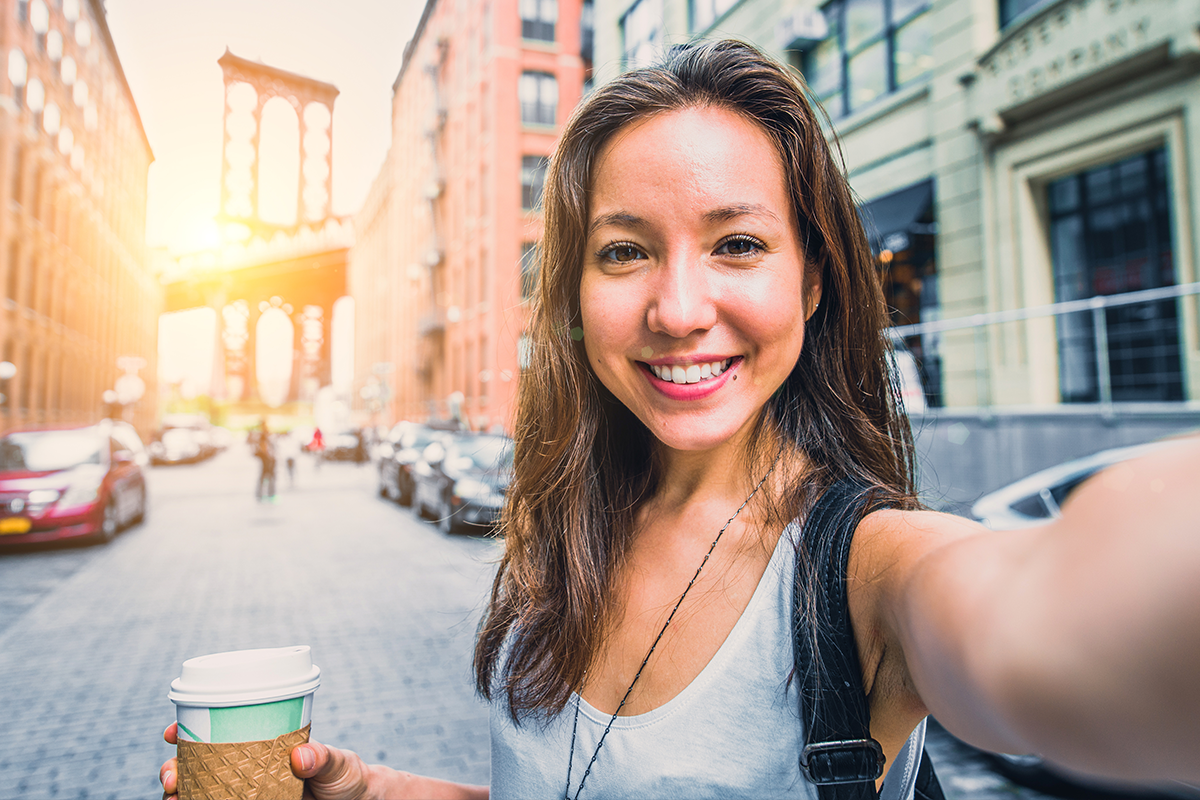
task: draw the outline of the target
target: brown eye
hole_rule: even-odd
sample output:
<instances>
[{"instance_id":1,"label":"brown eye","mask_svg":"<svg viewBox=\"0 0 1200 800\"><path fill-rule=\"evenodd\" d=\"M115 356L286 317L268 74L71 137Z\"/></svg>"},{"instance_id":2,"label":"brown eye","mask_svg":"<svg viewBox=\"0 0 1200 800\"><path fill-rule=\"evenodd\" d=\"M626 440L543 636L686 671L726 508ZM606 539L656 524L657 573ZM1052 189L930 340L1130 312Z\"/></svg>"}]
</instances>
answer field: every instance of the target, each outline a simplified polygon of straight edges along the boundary
<instances>
[{"instance_id":1,"label":"brown eye","mask_svg":"<svg viewBox=\"0 0 1200 800\"><path fill-rule=\"evenodd\" d=\"M632 245L626 244L617 244L609 247L597 254L602 258L607 259L618 263L627 264L644 257L640 251Z\"/></svg>"},{"instance_id":2,"label":"brown eye","mask_svg":"<svg viewBox=\"0 0 1200 800\"><path fill-rule=\"evenodd\" d=\"M721 245L717 250L718 254L737 256L745 256L752 255L756 251L763 249L763 245L755 240L747 238L740 237L728 240Z\"/></svg>"}]
</instances>

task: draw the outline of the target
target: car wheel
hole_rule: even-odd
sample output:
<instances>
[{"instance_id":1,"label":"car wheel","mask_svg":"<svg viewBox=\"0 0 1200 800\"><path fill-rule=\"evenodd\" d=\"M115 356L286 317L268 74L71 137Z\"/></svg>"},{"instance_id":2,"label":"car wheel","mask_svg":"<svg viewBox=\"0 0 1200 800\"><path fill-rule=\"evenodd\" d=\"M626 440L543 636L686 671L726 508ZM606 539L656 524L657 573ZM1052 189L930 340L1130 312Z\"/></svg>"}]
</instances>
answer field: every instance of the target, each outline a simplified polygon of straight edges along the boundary
<instances>
[{"instance_id":1,"label":"car wheel","mask_svg":"<svg viewBox=\"0 0 1200 800\"><path fill-rule=\"evenodd\" d=\"M437 524L440 531L447 535L451 535L457 532L458 528L458 522L450 505L448 502L443 501L441 508L438 511Z\"/></svg>"},{"instance_id":2,"label":"car wheel","mask_svg":"<svg viewBox=\"0 0 1200 800\"><path fill-rule=\"evenodd\" d=\"M104 506L100 528L97 535L100 540L104 543L112 542L120 528L118 512L115 501L112 497L109 497Z\"/></svg>"},{"instance_id":3,"label":"car wheel","mask_svg":"<svg viewBox=\"0 0 1200 800\"><path fill-rule=\"evenodd\" d=\"M147 512L147 493L144 484L140 489L136 514L132 519L131 524L138 524L144 523Z\"/></svg>"}]
</instances>

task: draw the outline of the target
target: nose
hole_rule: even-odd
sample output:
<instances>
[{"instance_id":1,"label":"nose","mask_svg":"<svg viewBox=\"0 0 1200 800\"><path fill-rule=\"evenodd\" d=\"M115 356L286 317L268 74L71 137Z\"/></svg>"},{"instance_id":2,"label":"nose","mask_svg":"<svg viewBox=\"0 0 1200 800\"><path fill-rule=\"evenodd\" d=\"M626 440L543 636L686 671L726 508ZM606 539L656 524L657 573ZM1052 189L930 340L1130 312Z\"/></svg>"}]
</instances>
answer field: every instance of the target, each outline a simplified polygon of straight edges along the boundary
<instances>
[{"instance_id":1,"label":"nose","mask_svg":"<svg viewBox=\"0 0 1200 800\"><path fill-rule=\"evenodd\" d=\"M694 333L710 329L716 323L717 313L710 277L701 265L682 257L668 259L658 271L658 279L654 295L648 309L647 324L651 331L682 339Z\"/></svg>"}]
</instances>

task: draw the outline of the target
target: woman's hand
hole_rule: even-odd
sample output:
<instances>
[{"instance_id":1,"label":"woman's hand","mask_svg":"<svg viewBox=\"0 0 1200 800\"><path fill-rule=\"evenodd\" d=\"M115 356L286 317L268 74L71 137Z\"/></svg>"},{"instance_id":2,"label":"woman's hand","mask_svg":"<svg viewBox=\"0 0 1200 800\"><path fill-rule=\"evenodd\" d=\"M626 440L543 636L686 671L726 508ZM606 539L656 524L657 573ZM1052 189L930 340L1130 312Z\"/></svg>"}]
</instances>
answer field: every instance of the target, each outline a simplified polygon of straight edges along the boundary
<instances>
[{"instance_id":1,"label":"woman's hand","mask_svg":"<svg viewBox=\"0 0 1200 800\"><path fill-rule=\"evenodd\" d=\"M293 748L291 755L291 767L294 774L305 780L304 800L365 800L369 797L368 780L371 770L355 753L335 749L314 741ZM164 792L164 798L175 797L178 789L178 758L171 758L160 767L160 779ZM164 732L164 739L170 744L177 745L177 723L172 723Z\"/></svg>"},{"instance_id":2,"label":"woman's hand","mask_svg":"<svg viewBox=\"0 0 1200 800\"><path fill-rule=\"evenodd\" d=\"M291 755L291 767L294 774L305 780L304 800L369 800L376 797L397 798L467 798L471 800L486 800L489 793L487 787L461 785L396 771L383 766L369 766L356 754L311 741L293 748ZM164 791L164 800L175 797L178 789L178 761L172 757L160 767L160 778ZM164 739L170 744L177 745L177 725L173 722L164 732Z\"/></svg>"},{"instance_id":3,"label":"woman's hand","mask_svg":"<svg viewBox=\"0 0 1200 800\"><path fill-rule=\"evenodd\" d=\"M176 796L178 789L178 758L172 757L165 762L160 769L160 781L163 787L165 800ZM173 723L165 729L163 736L166 742L172 745L177 745L177 723Z\"/></svg>"}]
</instances>

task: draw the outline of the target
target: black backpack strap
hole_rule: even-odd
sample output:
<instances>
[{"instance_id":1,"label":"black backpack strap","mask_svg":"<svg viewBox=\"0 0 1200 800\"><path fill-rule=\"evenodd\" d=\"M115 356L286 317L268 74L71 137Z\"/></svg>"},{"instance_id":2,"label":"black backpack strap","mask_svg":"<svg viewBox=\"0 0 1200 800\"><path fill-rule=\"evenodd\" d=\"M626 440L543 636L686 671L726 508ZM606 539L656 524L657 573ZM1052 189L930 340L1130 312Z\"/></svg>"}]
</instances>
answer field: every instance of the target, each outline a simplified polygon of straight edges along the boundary
<instances>
[{"instance_id":1,"label":"black backpack strap","mask_svg":"<svg viewBox=\"0 0 1200 800\"><path fill-rule=\"evenodd\" d=\"M869 706L862 684L862 673L849 616L846 580L851 542L856 528L866 512L889 506L871 502L871 488L847 478L832 485L812 508L803 527L794 586L793 643L805 742L800 758L801 772L817 787L820 800L877 800L875 782L882 774L885 758L880 744L870 736ZM945 800L927 751L922 753L914 793L915 800Z\"/></svg>"},{"instance_id":2,"label":"black backpack strap","mask_svg":"<svg viewBox=\"0 0 1200 800\"><path fill-rule=\"evenodd\" d=\"M923 752L916 780L914 795L914 800L946 800L926 748Z\"/></svg>"},{"instance_id":3,"label":"black backpack strap","mask_svg":"<svg viewBox=\"0 0 1200 800\"><path fill-rule=\"evenodd\" d=\"M800 709L806 742L800 757L800 769L808 780L817 785L820 800L874 800L877 796L875 781L883 774L884 756L880 744L869 736L869 705L862 687L861 669L848 612L846 574L852 537L869 499L866 487L844 478L828 489L811 510L803 528L794 589L794 644L796 675L799 685Z\"/></svg>"}]
</instances>

